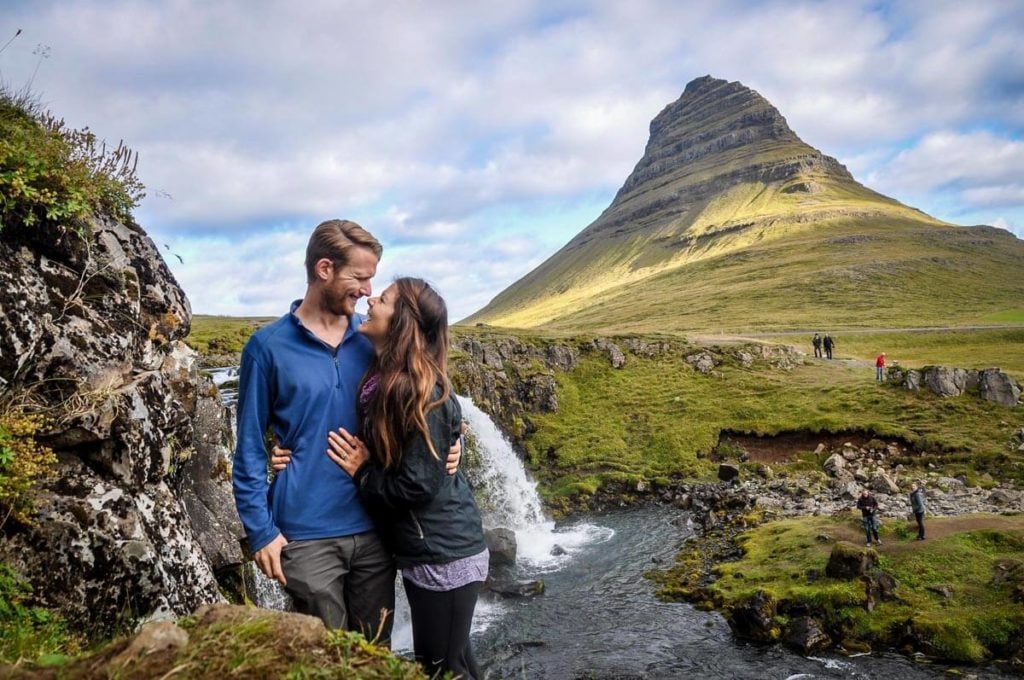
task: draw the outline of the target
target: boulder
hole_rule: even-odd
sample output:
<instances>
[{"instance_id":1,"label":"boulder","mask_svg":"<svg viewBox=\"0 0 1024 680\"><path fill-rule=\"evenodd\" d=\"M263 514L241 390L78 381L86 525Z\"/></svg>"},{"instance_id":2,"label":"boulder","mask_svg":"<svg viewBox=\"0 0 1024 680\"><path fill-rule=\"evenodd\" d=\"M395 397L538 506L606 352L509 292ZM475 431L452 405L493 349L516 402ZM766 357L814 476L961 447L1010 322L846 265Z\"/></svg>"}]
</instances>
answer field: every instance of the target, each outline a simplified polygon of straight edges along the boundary
<instances>
[{"instance_id":1,"label":"boulder","mask_svg":"<svg viewBox=\"0 0 1024 680\"><path fill-rule=\"evenodd\" d=\"M713 357L708 352L700 352L702 353L693 354L686 357L686 361L690 364L697 370L703 374L709 374L716 365Z\"/></svg>"},{"instance_id":2,"label":"boulder","mask_svg":"<svg viewBox=\"0 0 1024 680\"><path fill-rule=\"evenodd\" d=\"M859 547L847 542L838 542L833 546L825 571L827 577L842 579L853 579L867 575L878 566L878 553L872 549Z\"/></svg>"},{"instance_id":3,"label":"boulder","mask_svg":"<svg viewBox=\"0 0 1024 680\"><path fill-rule=\"evenodd\" d=\"M923 378L920 371L911 369L907 371L902 384L906 389L914 391L920 390Z\"/></svg>"},{"instance_id":4,"label":"boulder","mask_svg":"<svg viewBox=\"0 0 1024 680\"><path fill-rule=\"evenodd\" d=\"M719 464L718 473L718 478L719 480L728 482L738 478L740 473L740 471L738 467L734 465L726 463Z\"/></svg>"},{"instance_id":5,"label":"boulder","mask_svg":"<svg viewBox=\"0 0 1024 680\"><path fill-rule=\"evenodd\" d=\"M930 366L923 369L923 381L926 386L939 396L948 397L961 396L967 387L968 374L966 370L958 368L950 368L939 366Z\"/></svg>"},{"instance_id":6,"label":"boulder","mask_svg":"<svg viewBox=\"0 0 1024 680\"><path fill-rule=\"evenodd\" d=\"M488 585L488 590L506 599L515 598L523 598L532 597L543 594L545 590L545 585L543 580L523 580L519 581L495 582Z\"/></svg>"},{"instance_id":7,"label":"boulder","mask_svg":"<svg viewBox=\"0 0 1024 680\"><path fill-rule=\"evenodd\" d=\"M870 613L879 602L887 600L891 600L895 598L895 591L898 585L896 579L889 574L879 569L874 569L870 573L860 576L865 585L865 608Z\"/></svg>"},{"instance_id":8,"label":"boulder","mask_svg":"<svg viewBox=\"0 0 1024 680\"><path fill-rule=\"evenodd\" d=\"M888 475L881 471L877 471L871 478L870 483L871 488L878 493L883 494L898 494L900 490L898 486Z\"/></svg>"},{"instance_id":9,"label":"boulder","mask_svg":"<svg viewBox=\"0 0 1024 680\"><path fill-rule=\"evenodd\" d=\"M1010 376L996 368L982 370L979 376L979 394L982 399L994 402L1004 406L1011 407L1015 406L1020 402L1021 388Z\"/></svg>"},{"instance_id":10,"label":"boulder","mask_svg":"<svg viewBox=\"0 0 1024 680\"><path fill-rule=\"evenodd\" d=\"M837 477L846 471L846 459L840 454L834 453L824 462L823 469L830 477Z\"/></svg>"},{"instance_id":11,"label":"boulder","mask_svg":"<svg viewBox=\"0 0 1024 680\"><path fill-rule=\"evenodd\" d=\"M486 545L490 553L490 564L494 567L515 566L517 554L517 544L515 531L505 528L495 528L484 531Z\"/></svg>"},{"instance_id":12,"label":"boulder","mask_svg":"<svg viewBox=\"0 0 1024 680\"><path fill-rule=\"evenodd\" d=\"M809 616L800 616L791 619L787 625L784 639L787 645L806 655L828 648L832 643L831 638L826 634L817 620Z\"/></svg>"},{"instance_id":13,"label":"boulder","mask_svg":"<svg viewBox=\"0 0 1024 680\"><path fill-rule=\"evenodd\" d=\"M761 642L775 642L780 636L781 632L775 621L776 613L776 601L761 589L754 594L734 605L729 613L728 620L730 627L737 636Z\"/></svg>"},{"instance_id":14,"label":"boulder","mask_svg":"<svg viewBox=\"0 0 1024 680\"><path fill-rule=\"evenodd\" d=\"M614 343L604 338L596 338L591 345L596 349L607 352L610 364L612 368L619 369L623 367L625 363L625 356L619 347Z\"/></svg>"}]
</instances>

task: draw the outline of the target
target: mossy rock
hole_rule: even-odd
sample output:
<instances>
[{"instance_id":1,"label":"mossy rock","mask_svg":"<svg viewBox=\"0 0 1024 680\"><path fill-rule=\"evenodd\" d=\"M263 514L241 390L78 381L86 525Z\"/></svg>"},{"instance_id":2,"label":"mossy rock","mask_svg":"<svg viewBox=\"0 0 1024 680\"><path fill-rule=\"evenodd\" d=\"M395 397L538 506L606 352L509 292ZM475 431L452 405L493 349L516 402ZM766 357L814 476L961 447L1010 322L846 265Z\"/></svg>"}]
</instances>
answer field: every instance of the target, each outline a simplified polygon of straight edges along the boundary
<instances>
[{"instance_id":1,"label":"mossy rock","mask_svg":"<svg viewBox=\"0 0 1024 680\"><path fill-rule=\"evenodd\" d=\"M826 568L826 576L839 579L854 579L870 574L872 570L878 567L879 561L878 553L874 549L858 547L848 542L840 541L833 546Z\"/></svg>"}]
</instances>

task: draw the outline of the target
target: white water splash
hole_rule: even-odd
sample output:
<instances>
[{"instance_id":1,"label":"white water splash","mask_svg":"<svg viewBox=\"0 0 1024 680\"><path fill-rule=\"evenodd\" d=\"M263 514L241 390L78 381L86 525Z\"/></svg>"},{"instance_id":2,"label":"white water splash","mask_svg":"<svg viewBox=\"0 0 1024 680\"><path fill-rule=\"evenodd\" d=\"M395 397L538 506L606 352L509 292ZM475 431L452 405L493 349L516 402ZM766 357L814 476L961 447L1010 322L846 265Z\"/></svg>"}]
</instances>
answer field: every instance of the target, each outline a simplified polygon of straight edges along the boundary
<instances>
[{"instance_id":1,"label":"white water splash","mask_svg":"<svg viewBox=\"0 0 1024 680\"><path fill-rule=\"evenodd\" d=\"M556 570L565 564L582 546L607 541L614 534L612 530L586 523L581 523L560 527L545 514L542 503L536 489L536 482L531 479L517 453L492 420L467 397L458 396L460 406L480 449L483 462L470 475L478 497L483 499L482 510L484 524L486 528L502 527L514 530L517 540L517 565L529 575L536 575Z\"/></svg>"}]
</instances>

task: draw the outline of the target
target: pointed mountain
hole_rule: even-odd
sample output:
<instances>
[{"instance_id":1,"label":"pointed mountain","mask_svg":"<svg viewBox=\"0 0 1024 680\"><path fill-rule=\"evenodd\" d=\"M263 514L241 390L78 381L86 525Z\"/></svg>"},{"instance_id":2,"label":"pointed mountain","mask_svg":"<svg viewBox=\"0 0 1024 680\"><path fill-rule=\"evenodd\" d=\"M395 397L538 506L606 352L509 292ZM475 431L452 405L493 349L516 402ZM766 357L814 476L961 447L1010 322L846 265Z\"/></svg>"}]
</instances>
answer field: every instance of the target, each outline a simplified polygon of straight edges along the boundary
<instances>
[{"instance_id":1,"label":"pointed mountain","mask_svg":"<svg viewBox=\"0 0 1024 680\"><path fill-rule=\"evenodd\" d=\"M842 164L800 140L777 109L755 91L740 84L705 76L688 83L681 97L653 118L646 151L606 211L554 255L493 299L488 305L462 322L513 327L613 331L745 330L873 325L900 326L973 322L985 314L1020 307L1024 294L1024 243L1005 231L987 227L964 228L944 223L859 184ZM950 290L973 309L950 311L943 301Z\"/></svg>"}]
</instances>

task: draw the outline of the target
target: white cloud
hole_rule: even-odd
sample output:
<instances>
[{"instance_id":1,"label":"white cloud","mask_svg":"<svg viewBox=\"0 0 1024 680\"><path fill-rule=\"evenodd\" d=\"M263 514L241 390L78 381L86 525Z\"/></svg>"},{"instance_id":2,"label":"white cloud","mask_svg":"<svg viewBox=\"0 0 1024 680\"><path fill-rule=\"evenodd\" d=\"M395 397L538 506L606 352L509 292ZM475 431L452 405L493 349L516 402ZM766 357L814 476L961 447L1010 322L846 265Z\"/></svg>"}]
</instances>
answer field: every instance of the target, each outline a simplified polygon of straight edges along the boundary
<instances>
[{"instance_id":1,"label":"white cloud","mask_svg":"<svg viewBox=\"0 0 1024 680\"><path fill-rule=\"evenodd\" d=\"M21 84L36 66L35 42L53 47L35 81L45 100L74 126L89 125L103 137L125 140L141 153L140 171L151 191L138 216L187 259L178 275L198 312L276 314L302 286L301 251L310 228L325 217L355 217L385 240L387 271L437 274L439 285L460 299L451 306L465 316L550 254L587 223L577 205L608 201L642 155L649 122L693 78L708 73L754 87L778 106L798 135L844 162L876 189L913 197L918 208L950 214L988 205L1012 216L1023 206L1021 153L1024 99L1024 6L1008 0L981 3L848 0L781 2L638 0L415 3L381 1L233 2L95 0L72 3L9 2L0 21L0 35L21 25L26 33L0 57L3 78ZM536 212L562 207L566 218L557 225Z\"/></svg>"}]
</instances>

